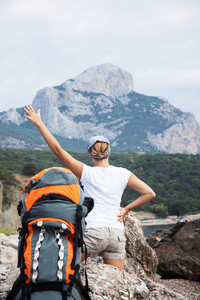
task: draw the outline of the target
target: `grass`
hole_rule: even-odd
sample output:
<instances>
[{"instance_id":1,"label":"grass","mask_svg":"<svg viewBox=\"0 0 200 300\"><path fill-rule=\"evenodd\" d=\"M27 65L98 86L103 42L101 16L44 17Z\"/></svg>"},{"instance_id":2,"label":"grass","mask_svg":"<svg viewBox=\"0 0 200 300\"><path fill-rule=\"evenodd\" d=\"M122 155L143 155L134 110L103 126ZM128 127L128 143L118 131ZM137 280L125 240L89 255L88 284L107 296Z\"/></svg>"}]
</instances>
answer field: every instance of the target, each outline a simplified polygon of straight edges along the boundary
<instances>
[{"instance_id":1,"label":"grass","mask_svg":"<svg viewBox=\"0 0 200 300\"><path fill-rule=\"evenodd\" d=\"M0 233L3 233L9 235L14 235L12 234L17 235L18 235L18 232L17 231L13 231L7 228L0 228Z\"/></svg>"}]
</instances>

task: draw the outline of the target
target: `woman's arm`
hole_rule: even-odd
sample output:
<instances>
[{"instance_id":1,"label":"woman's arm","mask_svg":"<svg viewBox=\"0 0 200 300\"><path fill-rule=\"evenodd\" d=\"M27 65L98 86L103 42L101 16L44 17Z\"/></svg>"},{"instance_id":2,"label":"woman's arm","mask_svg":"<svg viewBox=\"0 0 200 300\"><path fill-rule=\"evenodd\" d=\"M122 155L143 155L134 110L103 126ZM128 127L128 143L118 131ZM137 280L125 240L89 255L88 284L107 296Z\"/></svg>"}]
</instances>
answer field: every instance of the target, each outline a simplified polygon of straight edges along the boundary
<instances>
[{"instance_id":1,"label":"woman's arm","mask_svg":"<svg viewBox=\"0 0 200 300\"><path fill-rule=\"evenodd\" d=\"M34 110L30 104L24 108L25 112L29 115L25 115L25 117L38 127L38 129L41 134L43 138L50 148L55 155L63 162L65 166L73 172L77 177L81 178L82 173L84 164L81 162L72 157L69 153L62 149L62 148L58 142L50 132L42 121L41 118L40 114L40 110L39 109L37 115Z\"/></svg>"},{"instance_id":2,"label":"woman's arm","mask_svg":"<svg viewBox=\"0 0 200 300\"><path fill-rule=\"evenodd\" d=\"M116 217L118 217L117 221L122 222L124 217L128 212L137 208L141 206L151 200L156 196L155 192L144 182L132 173L131 173L127 186L128 186L139 192L141 195L141 196L121 210L120 214Z\"/></svg>"}]
</instances>

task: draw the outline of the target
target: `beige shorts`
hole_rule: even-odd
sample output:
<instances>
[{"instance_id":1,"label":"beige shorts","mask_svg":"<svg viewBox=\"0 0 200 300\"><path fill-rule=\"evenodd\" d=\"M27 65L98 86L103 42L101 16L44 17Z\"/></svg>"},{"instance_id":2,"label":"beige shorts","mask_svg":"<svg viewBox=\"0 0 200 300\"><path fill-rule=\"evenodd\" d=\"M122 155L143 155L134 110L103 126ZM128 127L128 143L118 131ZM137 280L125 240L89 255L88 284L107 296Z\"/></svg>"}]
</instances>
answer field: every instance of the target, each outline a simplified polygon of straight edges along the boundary
<instances>
[{"instance_id":1,"label":"beige shorts","mask_svg":"<svg viewBox=\"0 0 200 300\"><path fill-rule=\"evenodd\" d=\"M84 240L87 247L87 253L91 255L97 256L98 255L108 259L124 259L125 255L125 238L124 231L125 230L121 229L102 227L101 228L97 227L97 228L87 228L84 234Z\"/></svg>"}]
</instances>

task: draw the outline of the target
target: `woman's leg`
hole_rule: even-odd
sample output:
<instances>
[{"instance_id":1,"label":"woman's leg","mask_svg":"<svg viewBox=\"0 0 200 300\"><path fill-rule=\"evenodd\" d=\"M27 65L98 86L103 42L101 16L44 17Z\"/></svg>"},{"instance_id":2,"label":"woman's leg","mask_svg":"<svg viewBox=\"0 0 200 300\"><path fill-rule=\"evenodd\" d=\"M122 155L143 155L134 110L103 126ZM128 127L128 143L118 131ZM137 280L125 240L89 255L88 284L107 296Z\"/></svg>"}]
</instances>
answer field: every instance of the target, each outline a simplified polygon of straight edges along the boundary
<instances>
[{"instance_id":1,"label":"woman's leg","mask_svg":"<svg viewBox=\"0 0 200 300\"><path fill-rule=\"evenodd\" d=\"M119 269L123 270L124 268L124 259L111 259L103 258L105 264L108 264L118 268Z\"/></svg>"}]
</instances>

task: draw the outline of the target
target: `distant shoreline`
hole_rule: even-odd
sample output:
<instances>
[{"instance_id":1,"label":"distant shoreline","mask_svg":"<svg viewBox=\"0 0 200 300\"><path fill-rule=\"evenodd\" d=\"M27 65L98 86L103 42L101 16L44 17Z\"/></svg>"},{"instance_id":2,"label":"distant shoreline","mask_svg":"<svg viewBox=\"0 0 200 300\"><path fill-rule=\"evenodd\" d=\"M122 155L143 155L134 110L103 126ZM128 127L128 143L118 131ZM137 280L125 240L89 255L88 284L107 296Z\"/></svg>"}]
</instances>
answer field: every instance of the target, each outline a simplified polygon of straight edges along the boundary
<instances>
[{"instance_id":1,"label":"distant shoreline","mask_svg":"<svg viewBox=\"0 0 200 300\"><path fill-rule=\"evenodd\" d=\"M195 214L197 215L187 215L179 217L175 216L171 216L167 218L163 219L153 219L155 218L149 219L139 219L141 226L147 226L170 225L174 225L179 221L181 222L187 219L189 220L193 220L198 219L200 218L200 214Z\"/></svg>"},{"instance_id":2,"label":"distant shoreline","mask_svg":"<svg viewBox=\"0 0 200 300\"><path fill-rule=\"evenodd\" d=\"M166 222L159 219L160 220L149 221L151 222L147 222L143 221L145 222L140 222L141 226L151 226L166 225L173 225L174 223L174 225L180 220L174 221L166 221Z\"/></svg>"}]
</instances>

